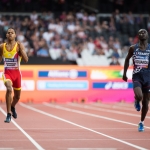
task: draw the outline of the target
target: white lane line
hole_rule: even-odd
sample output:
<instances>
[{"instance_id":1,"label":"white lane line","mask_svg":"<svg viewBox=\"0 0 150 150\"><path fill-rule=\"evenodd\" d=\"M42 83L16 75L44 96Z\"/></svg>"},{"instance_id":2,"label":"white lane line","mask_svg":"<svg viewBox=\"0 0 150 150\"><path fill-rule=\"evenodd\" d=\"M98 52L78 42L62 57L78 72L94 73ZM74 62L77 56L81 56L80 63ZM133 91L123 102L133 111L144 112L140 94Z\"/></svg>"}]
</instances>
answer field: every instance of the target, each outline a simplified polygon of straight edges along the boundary
<instances>
[{"instance_id":1,"label":"white lane line","mask_svg":"<svg viewBox=\"0 0 150 150\"><path fill-rule=\"evenodd\" d=\"M79 130L79 128L24 128L24 130L32 130L30 131L35 130L33 131L38 130ZM121 129L126 130L124 129L128 130L136 129L134 128L93 128L91 129L96 129L109 130L116 130L114 129L123 130ZM13 128L9 128L9 131L13 130L11 131L17 130L19 129ZM0 130L7 130L8 132L8 128L0 128Z\"/></svg>"},{"instance_id":2,"label":"white lane line","mask_svg":"<svg viewBox=\"0 0 150 150\"><path fill-rule=\"evenodd\" d=\"M122 112L113 110L111 110L100 108L95 107L86 105L76 104L68 103L67 105L76 107L80 107L81 108L95 110L100 111L109 112L117 114L129 116L140 117L140 115L133 114L129 113ZM150 119L150 117L147 116L146 118Z\"/></svg>"},{"instance_id":3,"label":"white lane line","mask_svg":"<svg viewBox=\"0 0 150 150\"><path fill-rule=\"evenodd\" d=\"M66 150L118 150L115 148L69 148Z\"/></svg>"},{"instance_id":4,"label":"white lane line","mask_svg":"<svg viewBox=\"0 0 150 150\"><path fill-rule=\"evenodd\" d=\"M0 150L14 150L14 148L0 148ZM6 141L6 140L5 139L5 141Z\"/></svg>"},{"instance_id":5,"label":"white lane line","mask_svg":"<svg viewBox=\"0 0 150 150\"><path fill-rule=\"evenodd\" d=\"M35 140L22 129L12 118L11 122L24 134L31 142L38 150L43 150L45 149L41 147ZM0 107L0 111L6 116L7 115L5 111Z\"/></svg>"},{"instance_id":6,"label":"white lane line","mask_svg":"<svg viewBox=\"0 0 150 150\"><path fill-rule=\"evenodd\" d=\"M110 105L110 104L108 105L107 104L98 104L98 103L95 104L95 103L91 103L91 105L97 106L98 107L100 106L100 107L105 107L105 108L121 109L121 110L130 110L130 111L135 111L135 109L134 108L132 109L132 108L124 108L124 107L116 106L116 105ZM133 107L134 107L134 106Z\"/></svg>"},{"instance_id":7,"label":"white lane line","mask_svg":"<svg viewBox=\"0 0 150 150\"><path fill-rule=\"evenodd\" d=\"M56 119L70 124L76 126L80 128L83 128L84 129L92 132L106 137L119 142L127 145L138 149L141 150L146 150L148 149L135 145L130 143L119 139L113 137L102 133L100 132L98 132L89 128L83 126L70 121L64 119L53 115L40 110L32 107L30 106L28 106L22 103L20 103L20 105L26 108L42 114Z\"/></svg>"},{"instance_id":8,"label":"white lane line","mask_svg":"<svg viewBox=\"0 0 150 150\"><path fill-rule=\"evenodd\" d=\"M80 140L85 141L108 141L113 139L99 139L101 138L94 139L90 139L92 138L88 139L87 138L85 139L78 138L70 139L71 138L67 139L62 138L58 139L38 139L36 140L41 142L44 141L46 142L51 141L82 141ZM123 140L138 141L149 141L150 139L131 139L125 138L127 139L121 139ZM13 142L11 141L15 142L17 141L20 142L24 142L22 141L26 142L26 140L23 140L17 139L15 140L7 140L8 141ZM6 140L1 140L0 141L1 142L5 142Z\"/></svg>"},{"instance_id":9,"label":"white lane line","mask_svg":"<svg viewBox=\"0 0 150 150\"><path fill-rule=\"evenodd\" d=\"M133 107L128 108L125 106L123 106L123 103L121 107L118 105L111 104L113 105L109 104L104 104L100 103L102 104L96 103L93 103L89 104L95 106L99 108L99 107L103 108L101 107L106 108L114 109L127 110L136 112L135 107L134 109L134 105L133 103ZM150 111L147 113L148 115L150 112Z\"/></svg>"},{"instance_id":10,"label":"white lane line","mask_svg":"<svg viewBox=\"0 0 150 150\"><path fill-rule=\"evenodd\" d=\"M117 103L119 102L115 103L114 105L124 107L133 108L134 107L134 103Z\"/></svg>"},{"instance_id":11,"label":"white lane line","mask_svg":"<svg viewBox=\"0 0 150 150\"><path fill-rule=\"evenodd\" d=\"M121 123L135 126L139 126L136 124L135 124L128 122L123 121L115 119L113 119L111 118L98 115L85 112L73 109L62 107L63 106L54 105L47 103L42 103L45 105L50 107L59 109L67 111L76 113L85 115L94 117L103 119L112 121ZM150 127L144 126L146 128L150 129Z\"/></svg>"}]
</instances>

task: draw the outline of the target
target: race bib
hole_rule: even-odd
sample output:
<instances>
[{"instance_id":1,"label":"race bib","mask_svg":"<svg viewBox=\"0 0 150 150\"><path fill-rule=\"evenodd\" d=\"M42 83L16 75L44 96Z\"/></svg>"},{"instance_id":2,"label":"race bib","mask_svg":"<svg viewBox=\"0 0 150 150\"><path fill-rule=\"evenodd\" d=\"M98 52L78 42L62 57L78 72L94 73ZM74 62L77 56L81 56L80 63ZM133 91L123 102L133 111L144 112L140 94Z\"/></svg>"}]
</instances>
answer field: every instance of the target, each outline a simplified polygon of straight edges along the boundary
<instances>
[{"instance_id":1,"label":"race bib","mask_svg":"<svg viewBox=\"0 0 150 150\"><path fill-rule=\"evenodd\" d=\"M14 68L18 68L18 60L13 58L5 58L4 67L9 69Z\"/></svg>"},{"instance_id":2,"label":"race bib","mask_svg":"<svg viewBox=\"0 0 150 150\"><path fill-rule=\"evenodd\" d=\"M135 59L134 61L136 66L141 66L143 68L148 68L149 60L147 59Z\"/></svg>"}]
</instances>

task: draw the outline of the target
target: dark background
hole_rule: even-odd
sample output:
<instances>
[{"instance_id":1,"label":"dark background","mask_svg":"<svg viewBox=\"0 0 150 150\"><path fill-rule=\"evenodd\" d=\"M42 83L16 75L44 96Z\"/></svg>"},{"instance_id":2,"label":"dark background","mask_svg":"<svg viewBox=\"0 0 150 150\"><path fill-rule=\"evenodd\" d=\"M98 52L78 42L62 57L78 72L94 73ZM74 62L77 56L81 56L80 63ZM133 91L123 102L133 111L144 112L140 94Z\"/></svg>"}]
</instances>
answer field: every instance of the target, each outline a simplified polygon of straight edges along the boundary
<instances>
[{"instance_id":1,"label":"dark background","mask_svg":"<svg viewBox=\"0 0 150 150\"><path fill-rule=\"evenodd\" d=\"M150 6L150 0L1 0L0 3L0 8L1 12L31 12L34 10L38 12L48 11L50 10L58 13L64 11L68 12L69 11L77 11L84 8L85 9L89 6L98 11L98 13L110 13L116 9L117 7L122 13L126 12L131 11L134 13L150 13L149 4Z\"/></svg>"}]
</instances>

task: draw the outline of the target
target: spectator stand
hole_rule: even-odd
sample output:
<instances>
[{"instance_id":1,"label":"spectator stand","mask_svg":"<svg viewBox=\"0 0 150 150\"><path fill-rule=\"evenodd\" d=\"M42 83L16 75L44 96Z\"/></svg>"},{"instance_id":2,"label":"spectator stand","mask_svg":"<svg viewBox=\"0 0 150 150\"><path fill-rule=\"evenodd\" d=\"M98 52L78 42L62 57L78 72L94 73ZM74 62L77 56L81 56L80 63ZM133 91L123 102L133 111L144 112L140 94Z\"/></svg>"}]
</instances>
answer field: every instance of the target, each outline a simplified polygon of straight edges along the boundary
<instances>
[{"instance_id":1,"label":"spectator stand","mask_svg":"<svg viewBox=\"0 0 150 150\"><path fill-rule=\"evenodd\" d=\"M31 13L1 13L0 20L0 41L1 43L5 41L5 35L8 28L12 27L16 29L17 36L17 40L21 41L25 45L25 49L29 57L38 57L39 60L42 57L52 60L60 62L70 62L70 64L77 64L81 66L99 66L120 65L124 65L124 58L126 57L129 46L136 43L138 41L137 37L137 33L140 28L146 28L150 34L149 15L147 14L142 15L140 14L134 14L130 11L127 13L122 14L117 10L111 14L102 14L90 13L83 10L76 12L62 12L58 15L50 11L39 13L35 11ZM130 65L133 63L131 61Z\"/></svg>"}]
</instances>

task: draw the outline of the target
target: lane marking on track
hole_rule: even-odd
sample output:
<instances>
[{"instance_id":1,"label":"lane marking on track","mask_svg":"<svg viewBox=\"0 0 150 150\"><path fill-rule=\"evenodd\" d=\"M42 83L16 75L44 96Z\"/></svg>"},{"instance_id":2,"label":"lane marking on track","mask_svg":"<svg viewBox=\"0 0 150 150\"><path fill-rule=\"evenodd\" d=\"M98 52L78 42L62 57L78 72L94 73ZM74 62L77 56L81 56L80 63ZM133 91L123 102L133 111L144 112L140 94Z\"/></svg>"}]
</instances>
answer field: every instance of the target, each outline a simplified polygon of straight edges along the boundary
<instances>
[{"instance_id":1,"label":"lane marking on track","mask_svg":"<svg viewBox=\"0 0 150 150\"><path fill-rule=\"evenodd\" d=\"M0 148L0 150L14 150L14 148ZM6 141L6 140L5 139L5 141Z\"/></svg>"},{"instance_id":2,"label":"lane marking on track","mask_svg":"<svg viewBox=\"0 0 150 150\"><path fill-rule=\"evenodd\" d=\"M60 138L62 139L37 139L36 141L42 142L43 141L47 142L50 141L75 141L73 140L80 141L108 141L113 139L101 139L99 138L95 139L91 139L91 138L89 139L85 138L87 139L76 138L72 139L68 138L70 139L65 138L67 139L62 138L64 139ZM121 139L123 140L138 141L149 141L150 139L130 139L126 138L128 139ZM11 141L16 142L17 141L22 142L26 142L26 140L14 139L16 140L7 140L8 141L13 142ZM3 141L5 142L6 140L1 140L0 141L0 142L4 142Z\"/></svg>"},{"instance_id":3,"label":"lane marking on track","mask_svg":"<svg viewBox=\"0 0 150 150\"><path fill-rule=\"evenodd\" d=\"M66 150L118 150L115 148L69 148Z\"/></svg>"},{"instance_id":4,"label":"lane marking on track","mask_svg":"<svg viewBox=\"0 0 150 150\"><path fill-rule=\"evenodd\" d=\"M134 107L134 103L126 104L128 103L120 103L116 102L118 103L112 105L120 107L125 107L133 109Z\"/></svg>"},{"instance_id":5,"label":"lane marking on track","mask_svg":"<svg viewBox=\"0 0 150 150\"><path fill-rule=\"evenodd\" d=\"M135 124L128 122L115 119L113 119L111 118L98 115L85 112L73 109L62 107L63 106L54 105L47 103L42 103L45 105L50 107L59 109L67 111L76 113L85 115L94 117L103 119L112 121L121 123L135 126L139 126L136 124ZM150 127L144 126L146 128L150 129Z\"/></svg>"},{"instance_id":6,"label":"lane marking on track","mask_svg":"<svg viewBox=\"0 0 150 150\"><path fill-rule=\"evenodd\" d=\"M112 110L112 108L116 109L127 110L131 111L136 112L135 108L134 107L134 103L132 107L128 108L124 105L126 104L121 104L119 105L115 104L117 105L111 104L113 105L109 104L105 104L99 103L101 104L97 103L92 103L89 105L91 105L95 106L99 108L99 106L102 107L107 108L111 108ZM149 111L148 114L150 113Z\"/></svg>"},{"instance_id":7,"label":"lane marking on track","mask_svg":"<svg viewBox=\"0 0 150 150\"><path fill-rule=\"evenodd\" d=\"M71 106L78 107L86 109L88 109L100 111L109 112L113 113L118 114L129 116L140 117L140 115L139 115L128 113L118 111L105 109L101 108L99 108L91 106L76 104L68 103L67 105ZM146 118L150 119L150 117L147 116Z\"/></svg>"},{"instance_id":8,"label":"lane marking on track","mask_svg":"<svg viewBox=\"0 0 150 150\"><path fill-rule=\"evenodd\" d=\"M39 150L43 150L45 149L41 147L34 139L21 128L12 118L11 121L24 135L30 140L30 142ZM0 111L6 116L7 116L6 112L0 107Z\"/></svg>"},{"instance_id":9,"label":"lane marking on track","mask_svg":"<svg viewBox=\"0 0 150 150\"><path fill-rule=\"evenodd\" d=\"M131 111L136 112L135 108L134 107L134 103L133 106L129 108L128 106L128 109L125 105L124 107L122 103L122 105L116 105L112 104L114 105L106 104L104 104L100 103L102 104L96 103L91 103L90 105L96 106L98 109L100 107L114 109L127 110ZM146 114L150 114L150 110L149 112ZM121 106L121 107L120 108L120 106Z\"/></svg>"},{"instance_id":10,"label":"lane marking on track","mask_svg":"<svg viewBox=\"0 0 150 150\"><path fill-rule=\"evenodd\" d=\"M42 131L47 130L63 130L61 131L66 130L81 130L78 128L24 128L24 130L34 130L32 131L40 130L44 130ZM131 130L136 128L93 128L91 129L96 129L109 130L113 130L117 129L120 130L125 129L123 130L127 129L125 130ZM0 128L0 130L5 130L9 131L7 130L11 131L12 129L12 131L17 130L19 129L13 128L8 128L10 129L6 128Z\"/></svg>"},{"instance_id":11,"label":"lane marking on track","mask_svg":"<svg viewBox=\"0 0 150 150\"><path fill-rule=\"evenodd\" d=\"M135 113L135 111L134 107L133 109L131 108L127 108L126 106L126 108L114 105L101 104L97 104L94 103L90 104L96 106L99 107L97 106L108 108L112 108L116 109L127 110L134 111Z\"/></svg>"},{"instance_id":12,"label":"lane marking on track","mask_svg":"<svg viewBox=\"0 0 150 150\"><path fill-rule=\"evenodd\" d=\"M47 113L43 111L30 106L26 105L22 103L20 103L20 105L26 108L34 111L44 115L48 116L52 118L54 118L63 122L66 122L67 123L78 127L92 132L103 136L108 138L119 142L127 145L138 149L141 150L147 150L147 149L133 144L119 139L113 137L102 133L100 132L98 132L89 128L83 126L70 121L64 119L51 114Z\"/></svg>"},{"instance_id":13,"label":"lane marking on track","mask_svg":"<svg viewBox=\"0 0 150 150\"><path fill-rule=\"evenodd\" d=\"M118 150L115 148L69 148L66 150Z\"/></svg>"}]
</instances>

